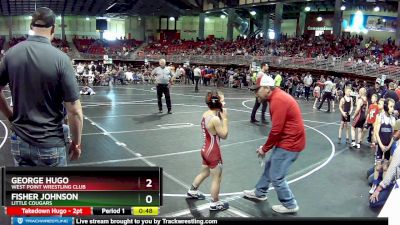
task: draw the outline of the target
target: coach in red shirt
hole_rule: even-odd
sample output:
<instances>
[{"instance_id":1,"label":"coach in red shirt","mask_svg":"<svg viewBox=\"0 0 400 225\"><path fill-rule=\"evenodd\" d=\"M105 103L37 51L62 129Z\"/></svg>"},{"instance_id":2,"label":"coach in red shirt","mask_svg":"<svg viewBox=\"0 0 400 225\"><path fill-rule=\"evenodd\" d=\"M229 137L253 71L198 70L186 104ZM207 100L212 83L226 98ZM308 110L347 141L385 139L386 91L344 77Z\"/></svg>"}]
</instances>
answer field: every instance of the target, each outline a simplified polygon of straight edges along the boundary
<instances>
[{"instance_id":1,"label":"coach in red shirt","mask_svg":"<svg viewBox=\"0 0 400 225\"><path fill-rule=\"evenodd\" d=\"M260 102L268 101L270 105L270 112L272 123L272 127L268 139L264 145L257 149L257 153L260 158L264 158L268 151L272 150L269 158L265 163L265 168L263 174L253 190L245 190L243 196L260 200L266 200L269 187L271 182L276 191L279 199L282 204L272 206L273 210L279 213L294 213L298 211L299 207L286 181L286 176L290 166L298 157L300 153L305 147L306 138L303 120L299 106L293 97L280 89L274 87L274 80L268 76L262 76L257 79L256 85L250 88L255 91L256 96Z\"/></svg>"}]
</instances>

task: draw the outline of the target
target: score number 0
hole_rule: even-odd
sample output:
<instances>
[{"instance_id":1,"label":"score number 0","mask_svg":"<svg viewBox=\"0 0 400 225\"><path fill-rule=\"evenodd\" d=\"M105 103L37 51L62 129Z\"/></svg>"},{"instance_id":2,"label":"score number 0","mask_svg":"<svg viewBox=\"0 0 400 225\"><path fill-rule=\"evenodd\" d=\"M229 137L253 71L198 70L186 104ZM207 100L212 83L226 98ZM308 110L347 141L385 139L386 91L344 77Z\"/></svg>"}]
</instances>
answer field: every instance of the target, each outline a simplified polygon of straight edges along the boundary
<instances>
[{"instance_id":1,"label":"score number 0","mask_svg":"<svg viewBox=\"0 0 400 225\"><path fill-rule=\"evenodd\" d=\"M146 179L146 188L150 188L154 187L152 185L152 179ZM151 195L147 195L145 199L146 203L152 203L152 197Z\"/></svg>"}]
</instances>

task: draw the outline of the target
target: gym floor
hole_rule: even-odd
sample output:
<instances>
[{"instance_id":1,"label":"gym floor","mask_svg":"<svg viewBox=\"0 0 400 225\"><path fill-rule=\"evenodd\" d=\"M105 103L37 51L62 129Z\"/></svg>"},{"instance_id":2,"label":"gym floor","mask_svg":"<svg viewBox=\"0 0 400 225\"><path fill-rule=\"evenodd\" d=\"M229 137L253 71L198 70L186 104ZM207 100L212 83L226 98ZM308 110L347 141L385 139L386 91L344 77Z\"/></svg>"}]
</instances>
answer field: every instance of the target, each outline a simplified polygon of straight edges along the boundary
<instances>
[{"instance_id":1,"label":"gym floor","mask_svg":"<svg viewBox=\"0 0 400 225\"><path fill-rule=\"evenodd\" d=\"M164 98L164 114L158 113L155 89L153 85L129 85L130 86L95 87L96 95L81 97L84 112L83 153L80 161L70 162L69 166L161 166L164 171L164 204L160 210L160 216L211 217L261 217L265 218L280 217L376 217L378 213L369 209L368 205L369 189L366 178L366 172L373 164L373 152L365 145L358 149L351 149L345 143L337 144L337 134L340 117L336 106L336 114L313 110L311 101L298 100L306 127L307 141L306 148L295 163L291 166L287 179L300 207L299 213L291 215L281 215L273 212L271 206L279 203L274 190L270 190L268 201L255 201L243 198L241 192L245 189L252 189L258 180L263 170L256 155L255 150L266 141L271 125L254 124L250 123L250 114L255 97L248 89L223 88L229 120L229 134L227 140L221 140L221 150L224 163L220 199L230 202L230 209L222 212L208 212L208 200L190 200L185 198L187 190L201 167L200 149L203 143L200 125L202 113L208 109L204 102L205 92L215 87L200 86L200 93L194 93L194 85L175 85L171 87L172 115L167 114ZM10 144L7 138L6 123L3 117L0 133L0 166L12 166L13 162L10 152ZM208 195L210 187L210 177L200 186L200 190ZM260 119L259 111L256 119Z\"/></svg>"}]
</instances>

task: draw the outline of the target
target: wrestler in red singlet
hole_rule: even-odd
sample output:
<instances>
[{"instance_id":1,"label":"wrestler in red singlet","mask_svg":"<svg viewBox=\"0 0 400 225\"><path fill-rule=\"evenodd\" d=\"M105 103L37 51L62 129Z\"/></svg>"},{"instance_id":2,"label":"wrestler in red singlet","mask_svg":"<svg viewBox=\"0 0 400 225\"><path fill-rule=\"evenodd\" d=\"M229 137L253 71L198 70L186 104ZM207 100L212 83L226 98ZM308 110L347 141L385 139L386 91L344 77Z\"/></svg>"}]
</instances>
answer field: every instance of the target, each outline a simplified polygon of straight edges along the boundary
<instances>
[{"instance_id":1,"label":"wrestler in red singlet","mask_svg":"<svg viewBox=\"0 0 400 225\"><path fill-rule=\"evenodd\" d=\"M219 195L222 171L222 159L220 149L220 138L226 139L228 134L228 121L226 109L223 108L224 104L224 98L222 93L215 92L208 92L206 96L206 101L205 101L209 108L209 110L203 113L201 124L201 126L204 138L204 143L201 152L202 159L203 159L201 171L196 177L187 193L187 197L194 199L205 199L205 196L198 189L202 182L211 175L212 179L211 186L211 199L209 209L213 211L216 210L225 210L229 208L229 204L220 200Z\"/></svg>"},{"instance_id":2,"label":"wrestler in red singlet","mask_svg":"<svg viewBox=\"0 0 400 225\"><path fill-rule=\"evenodd\" d=\"M210 115L202 118L201 126L203 134L204 140L204 144L201 150L201 155L203 159L203 165L207 166L211 169L215 168L218 164L222 164L222 159L220 151L220 137L216 134L214 135L209 132L207 128L207 125L214 116Z\"/></svg>"}]
</instances>

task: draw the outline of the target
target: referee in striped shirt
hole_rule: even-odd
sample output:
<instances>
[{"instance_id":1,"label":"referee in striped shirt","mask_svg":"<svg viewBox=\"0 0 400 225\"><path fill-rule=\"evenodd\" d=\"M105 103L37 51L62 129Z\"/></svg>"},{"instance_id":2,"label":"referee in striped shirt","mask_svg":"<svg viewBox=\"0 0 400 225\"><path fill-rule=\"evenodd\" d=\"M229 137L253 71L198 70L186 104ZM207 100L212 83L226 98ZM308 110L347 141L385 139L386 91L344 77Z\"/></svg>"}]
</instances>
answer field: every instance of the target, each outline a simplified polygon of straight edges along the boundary
<instances>
[{"instance_id":1,"label":"referee in striped shirt","mask_svg":"<svg viewBox=\"0 0 400 225\"><path fill-rule=\"evenodd\" d=\"M170 70L166 67L166 61L165 59L161 59L160 58L159 63L160 66L155 68L152 72L153 73L151 74L156 76L156 86L158 103L159 113L163 112L161 99L163 94L165 95L166 102L168 111L168 114L172 114L171 108L171 104L169 88L171 83L172 74Z\"/></svg>"}]
</instances>

